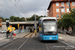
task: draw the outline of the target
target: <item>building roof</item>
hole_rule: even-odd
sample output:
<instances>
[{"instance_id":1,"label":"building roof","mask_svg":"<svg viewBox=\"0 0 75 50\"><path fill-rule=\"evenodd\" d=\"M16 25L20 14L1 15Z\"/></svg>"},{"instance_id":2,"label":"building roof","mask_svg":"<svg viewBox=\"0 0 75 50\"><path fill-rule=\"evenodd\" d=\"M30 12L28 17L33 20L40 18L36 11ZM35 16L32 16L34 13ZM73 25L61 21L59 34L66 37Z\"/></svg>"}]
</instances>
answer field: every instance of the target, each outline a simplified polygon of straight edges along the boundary
<instances>
[{"instance_id":1,"label":"building roof","mask_svg":"<svg viewBox=\"0 0 75 50\"><path fill-rule=\"evenodd\" d=\"M48 10L49 10L52 4L52 3L61 2L68 2L68 0L52 0L49 5L47 9ZM74 2L75 0L70 0L70 2Z\"/></svg>"}]
</instances>

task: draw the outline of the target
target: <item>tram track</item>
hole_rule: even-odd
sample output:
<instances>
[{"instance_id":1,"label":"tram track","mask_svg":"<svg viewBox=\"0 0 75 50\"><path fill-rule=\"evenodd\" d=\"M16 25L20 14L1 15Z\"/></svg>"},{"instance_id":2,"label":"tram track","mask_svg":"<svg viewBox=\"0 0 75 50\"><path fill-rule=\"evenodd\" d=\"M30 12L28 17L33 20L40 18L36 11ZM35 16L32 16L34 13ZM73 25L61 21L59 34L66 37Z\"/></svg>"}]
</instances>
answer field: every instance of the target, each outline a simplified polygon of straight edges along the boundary
<instances>
[{"instance_id":1,"label":"tram track","mask_svg":"<svg viewBox=\"0 0 75 50\"><path fill-rule=\"evenodd\" d=\"M24 38L29 35L29 33L24 36L22 37Z\"/></svg>"},{"instance_id":2,"label":"tram track","mask_svg":"<svg viewBox=\"0 0 75 50\"><path fill-rule=\"evenodd\" d=\"M1 48L1 50L14 50L19 50L27 41L33 34L34 33L29 33L27 34L21 38L18 39L7 45ZM16 45L18 46L15 46L15 49L14 49L14 45ZM29 36L28 38L24 38L28 36ZM18 44L19 43L21 44Z\"/></svg>"},{"instance_id":3,"label":"tram track","mask_svg":"<svg viewBox=\"0 0 75 50\"><path fill-rule=\"evenodd\" d=\"M18 49L19 50L20 50L20 49L28 40L33 34L33 32L29 37ZM24 37L23 36L23 38L24 38Z\"/></svg>"}]
</instances>

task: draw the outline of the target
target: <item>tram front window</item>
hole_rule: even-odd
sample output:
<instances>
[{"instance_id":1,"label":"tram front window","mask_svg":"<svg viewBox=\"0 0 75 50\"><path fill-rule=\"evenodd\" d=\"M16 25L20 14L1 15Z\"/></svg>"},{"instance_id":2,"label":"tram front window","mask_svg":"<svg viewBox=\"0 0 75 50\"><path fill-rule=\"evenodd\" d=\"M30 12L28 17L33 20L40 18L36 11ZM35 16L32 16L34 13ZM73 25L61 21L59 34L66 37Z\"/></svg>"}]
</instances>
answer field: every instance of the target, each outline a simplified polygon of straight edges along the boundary
<instances>
[{"instance_id":1,"label":"tram front window","mask_svg":"<svg viewBox=\"0 0 75 50\"><path fill-rule=\"evenodd\" d=\"M57 28L56 21L45 21L43 22L44 34L56 34L57 30Z\"/></svg>"}]
</instances>

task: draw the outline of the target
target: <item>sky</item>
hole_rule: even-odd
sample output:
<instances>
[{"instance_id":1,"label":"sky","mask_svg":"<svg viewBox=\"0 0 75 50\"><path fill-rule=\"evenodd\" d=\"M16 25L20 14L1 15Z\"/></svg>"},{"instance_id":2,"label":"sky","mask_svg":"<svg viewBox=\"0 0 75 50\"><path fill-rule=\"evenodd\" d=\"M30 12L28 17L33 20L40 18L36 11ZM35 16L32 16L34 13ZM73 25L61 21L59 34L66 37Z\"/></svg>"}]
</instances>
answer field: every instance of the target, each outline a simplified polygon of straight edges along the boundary
<instances>
[{"instance_id":1,"label":"sky","mask_svg":"<svg viewBox=\"0 0 75 50\"><path fill-rule=\"evenodd\" d=\"M47 17L47 12L48 10L47 9L51 0L0 0L0 17L7 18L8 18L12 15L17 17L20 16L18 17L23 17L27 18L32 16L34 14L41 16L42 14L43 16L46 15Z\"/></svg>"}]
</instances>

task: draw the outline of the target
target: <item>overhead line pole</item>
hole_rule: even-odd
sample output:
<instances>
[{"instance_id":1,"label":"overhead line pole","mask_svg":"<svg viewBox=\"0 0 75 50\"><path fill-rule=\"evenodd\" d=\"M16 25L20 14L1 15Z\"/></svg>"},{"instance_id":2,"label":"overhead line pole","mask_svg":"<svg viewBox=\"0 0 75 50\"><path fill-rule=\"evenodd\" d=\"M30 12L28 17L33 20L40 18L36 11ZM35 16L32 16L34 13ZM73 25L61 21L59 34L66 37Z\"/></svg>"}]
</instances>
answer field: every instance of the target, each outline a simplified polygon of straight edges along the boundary
<instances>
[{"instance_id":1,"label":"overhead line pole","mask_svg":"<svg viewBox=\"0 0 75 50\"><path fill-rule=\"evenodd\" d=\"M37 34L37 27L36 18L36 14L35 16L35 37Z\"/></svg>"}]
</instances>

